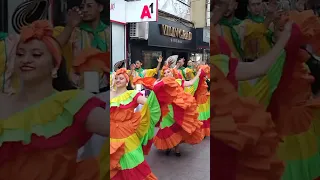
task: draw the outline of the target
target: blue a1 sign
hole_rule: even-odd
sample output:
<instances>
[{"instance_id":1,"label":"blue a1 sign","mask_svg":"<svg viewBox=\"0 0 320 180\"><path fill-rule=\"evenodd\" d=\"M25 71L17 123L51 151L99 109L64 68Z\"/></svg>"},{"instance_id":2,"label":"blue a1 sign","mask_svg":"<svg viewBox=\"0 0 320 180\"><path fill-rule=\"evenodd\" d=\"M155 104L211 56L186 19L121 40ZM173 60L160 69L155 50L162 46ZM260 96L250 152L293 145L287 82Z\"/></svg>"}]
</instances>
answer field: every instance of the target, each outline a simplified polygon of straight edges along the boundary
<instances>
[{"instance_id":1,"label":"blue a1 sign","mask_svg":"<svg viewBox=\"0 0 320 180\"><path fill-rule=\"evenodd\" d=\"M132 1L126 2L126 21L127 23L144 22L148 22L157 21L158 19L158 0L142 0L138 1Z\"/></svg>"}]
</instances>

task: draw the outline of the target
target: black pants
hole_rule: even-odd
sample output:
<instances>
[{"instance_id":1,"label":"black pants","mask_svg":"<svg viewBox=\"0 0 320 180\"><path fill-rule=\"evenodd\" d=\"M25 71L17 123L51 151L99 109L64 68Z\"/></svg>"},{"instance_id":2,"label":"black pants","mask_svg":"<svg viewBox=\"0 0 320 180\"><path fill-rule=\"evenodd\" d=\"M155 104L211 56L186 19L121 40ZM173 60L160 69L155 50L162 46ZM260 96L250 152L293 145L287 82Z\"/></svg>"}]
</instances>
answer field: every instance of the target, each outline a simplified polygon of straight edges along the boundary
<instances>
[{"instance_id":1,"label":"black pants","mask_svg":"<svg viewBox=\"0 0 320 180\"><path fill-rule=\"evenodd\" d=\"M109 91L110 89L109 85L108 87L101 88L100 87L99 92L92 92L93 94L97 94Z\"/></svg>"}]
</instances>

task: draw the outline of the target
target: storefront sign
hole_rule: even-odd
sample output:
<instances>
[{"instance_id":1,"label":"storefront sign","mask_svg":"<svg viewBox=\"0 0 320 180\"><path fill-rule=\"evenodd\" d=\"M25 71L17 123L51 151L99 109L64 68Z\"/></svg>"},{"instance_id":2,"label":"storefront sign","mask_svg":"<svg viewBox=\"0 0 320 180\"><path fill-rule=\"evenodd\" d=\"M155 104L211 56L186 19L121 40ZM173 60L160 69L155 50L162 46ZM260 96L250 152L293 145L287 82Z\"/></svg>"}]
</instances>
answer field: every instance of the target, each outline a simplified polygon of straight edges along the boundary
<instances>
[{"instance_id":1,"label":"storefront sign","mask_svg":"<svg viewBox=\"0 0 320 180\"><path fill-rule=\"evenodd\" d=\"M159 27L160 25L160 31L161 35L172 37L173 37L186 40L192 40L192 33L179 28L169 26L164 24L160 24Z\"/></svg>"},{"instance_id":2,"label":"storefront sign","mask_svg":"<svg viewBox=\"0 0 320 180\"><path fill-rule=\"evenodd\" d=\"M110 20L113 22L123 23L123 24L127 23L144 22L148 22L157 21L158 17L158 0L147 0L133 1L115 0L111 0L110 3Z\"/></svg>"},{"instance_id":3,"label":"storefront sign","mask_svg":"<svg viewBox=\"0 0 320 180\"><path fill-rule=\"evenodd\" d=\"M164 18L159 18L157 22L151 22L149 23L148 44L150 46L165 47L169 48L184 49L194 50L195 48L195 39L192 34L195 34L195 29L187 26L181 23L168 20Z\"/></svg>"}]
</instances>

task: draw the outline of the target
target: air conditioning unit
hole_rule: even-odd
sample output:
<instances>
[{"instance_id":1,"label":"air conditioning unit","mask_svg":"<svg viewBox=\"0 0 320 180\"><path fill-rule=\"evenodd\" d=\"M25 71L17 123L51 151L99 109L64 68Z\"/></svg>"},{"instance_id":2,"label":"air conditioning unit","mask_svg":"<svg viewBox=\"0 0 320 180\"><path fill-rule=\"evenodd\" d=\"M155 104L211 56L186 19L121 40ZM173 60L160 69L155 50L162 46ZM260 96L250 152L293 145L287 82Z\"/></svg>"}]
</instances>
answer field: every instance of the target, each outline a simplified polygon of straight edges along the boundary
<instances>
[{"instance_id":1,"label":"air conditioning unit","mask_svg":"<svg viewBox=\"0 0 320 180\"><path fill-rule=\"evenodd\" d=\"M148 39L148 35L149 23L147 22L142 22L140 23L130 23L130 38L135 39L147 40Z\"/></svg>"}]
</instances>

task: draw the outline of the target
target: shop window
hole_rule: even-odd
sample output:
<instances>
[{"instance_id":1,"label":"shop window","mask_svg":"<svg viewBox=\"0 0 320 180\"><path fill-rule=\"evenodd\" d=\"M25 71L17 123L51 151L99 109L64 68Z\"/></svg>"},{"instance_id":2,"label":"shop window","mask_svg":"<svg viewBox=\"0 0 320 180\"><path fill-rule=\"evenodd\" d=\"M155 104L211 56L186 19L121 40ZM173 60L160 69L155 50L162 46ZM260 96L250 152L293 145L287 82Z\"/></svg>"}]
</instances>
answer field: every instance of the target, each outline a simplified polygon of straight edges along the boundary
<instances>
[{"instance_id":1,"label":"shop window","mask_svg":"<svg viewBox=\"0 0 320 180\"><path fill-rule=\"evenodd\" d=\"M147 69L152 68L156 68L158 63L157 58L158 60L158 57L162 55L162 51L142 51L142 58L143 68Z\"/></svg>"},{"instance_id":2,"label":"shop window","mask_svg":"<svg viewBox=\"0 0 320 180\"><path fill-rule=\"evenodd\" d=\"M8 16L8 10L7 5L8 7L7 2L9 1L5 0L1 0L0 3L0 19L1 17L0 26L0 32L8 32L8 20L7 22Z\"/></svg>"}]
</instances>

